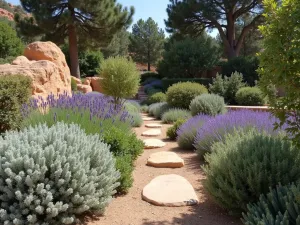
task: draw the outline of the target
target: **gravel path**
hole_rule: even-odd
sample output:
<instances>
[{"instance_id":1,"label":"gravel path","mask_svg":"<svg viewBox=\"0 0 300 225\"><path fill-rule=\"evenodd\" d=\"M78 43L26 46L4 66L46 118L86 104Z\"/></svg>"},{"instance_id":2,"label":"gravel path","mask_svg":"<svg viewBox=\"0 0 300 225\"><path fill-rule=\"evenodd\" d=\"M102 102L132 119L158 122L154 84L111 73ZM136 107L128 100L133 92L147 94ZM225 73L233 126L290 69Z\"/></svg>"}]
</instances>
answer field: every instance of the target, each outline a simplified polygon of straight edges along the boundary
<instances>
[{"instance_id":1,"label":"gravel path","mask_svg":"<svg viewBox=\"0 0 300 225\"><path fill-rule=\"evenodd\" d=\"M153 150L145 149L144 153L137 159L134 174L134 184L127 195L115 198L108 207L104 216L91 221L87 221L86 225L172 225L176 224L185 225L242 225L240 219L230 216L216 205L205 191L202 184L205 179L205 175L200 167L201 163L195 153L184 151L178 148L177 143L168 140L166 136L166 130L171 125L163 125L161 135L155 138L162 140L168 144L165 147ZM141 195L142 190L151 180L157 176L167 174L176 174L184 177L193 185L200 202L197 206L173 207L161 207L152 205L142 200ZM147 159L152 152L171 151L176 152L179 156L185 160L185 167L173 169L167 168L157 168L146 166ZM141 139L148 139L140 135L149 128L145 128L145 124L153 123L160 123L160 121L145 121L143 126L134 130Z\"/></svg>"}]
</instances>

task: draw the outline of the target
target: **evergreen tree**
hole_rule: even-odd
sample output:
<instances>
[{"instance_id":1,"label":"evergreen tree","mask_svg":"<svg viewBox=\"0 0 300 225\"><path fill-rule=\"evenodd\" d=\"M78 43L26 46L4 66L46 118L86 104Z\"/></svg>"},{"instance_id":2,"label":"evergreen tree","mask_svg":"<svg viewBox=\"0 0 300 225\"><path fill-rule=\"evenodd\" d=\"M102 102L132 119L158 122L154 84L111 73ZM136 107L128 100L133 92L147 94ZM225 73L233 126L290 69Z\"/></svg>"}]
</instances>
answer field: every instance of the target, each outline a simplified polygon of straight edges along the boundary
<instances>
[{"instance_id":1,"label":"evergreen tree","mask_svg":"<svg viewBox=\"0 0 300 225\"><path fill-rule=\"evenodd\" d=\"M254 28L261 24L263 20L262 14L263 10L263 6L260 0L170 0L170 4L168 5L167 12L169 17L166 21L167 31L172 33L175 32L180 32L185 34L189 34L193 36L198 36L206 29L217 29L224 45L226 55L228 59L239 56L245 36ZM239 35L236 35L236 24L245 14L250 15L251 20L243 27Z\"/></svg>"},{"instance_id":2,"label":"evergreen tree","mask_svg":"<svg viewBox=\"0 0 300 225\"><path fill-rule=\"evenodd\" d=\"M80 77L78 57L78 43L85 46L92 44L105 45L109 43L113 37L113 35L125 26L128 26L132 21L132 16L134 12L134 8L132 6L130 9L124 8L114 0L45 0L41 1L31 0L21 0L21 4L25 10L33 15L33 18L17 18L16 21L19 28L25 35L31 36L43 34L45 40L51 40L59 44L63 43L67 36L69 43L69 50L71 65L71 73L73 76Z\"/></svg>"},{"instance_id":3,"label":"evergreen tree","mask_svg":"<svg viewBox=\"0 0 300 225\"><path fill-rule=\"evenodd\" d=\"M132 33L130 37L130 50L132 54L133 59L138 62L143 63L147 63L149 72L152 64L156 64L161 57L164 46L165 35L163 30L159 28L157 23L150 17L147 21L141 19L134 25L132 29Z\"/></svg>"},{"instance_id":4,"label":"evergreen tree","mask_svg":"<svg viewBox=\"0 0 300 225\"><path fill-rule=\"evenodd\" d=\"M101 49L101 51L104 54L105 58L119 56L127 56L128 54L129 42L130 44L129 37L129 32L125 30L127 29L124 26L124 28L115 34L112 40L108 46L104 48Z\"/></svg>"}]
</instances>

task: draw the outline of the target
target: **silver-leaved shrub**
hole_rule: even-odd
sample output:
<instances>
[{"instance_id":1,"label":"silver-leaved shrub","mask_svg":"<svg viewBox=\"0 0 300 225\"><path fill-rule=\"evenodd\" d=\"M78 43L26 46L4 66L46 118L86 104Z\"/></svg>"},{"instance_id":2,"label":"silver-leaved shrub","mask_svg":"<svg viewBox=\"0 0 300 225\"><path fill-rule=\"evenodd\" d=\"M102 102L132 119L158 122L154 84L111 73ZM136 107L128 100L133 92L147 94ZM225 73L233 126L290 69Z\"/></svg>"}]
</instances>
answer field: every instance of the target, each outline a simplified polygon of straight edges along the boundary
<instances>
[{"instance_id":1,"label":"silver-leaved shrub","mask_svg":"<svg viewBox=\"0 0 300 225\"><path fill-rule=\"evenodd\" d=\"M105 208L111 200L117 186L118 186L119 173L115 168L115 162L107 144L104 144L98 135L87 135L79 126L74 124L68 125L62 123L58 123L49 128L45 125L39 125L34 127L30 127L19 132L15 131L7 132L4 137L0 137L0 224L11 225L31 225L35 224L50 225L74 224L78 215L87 212L91 212L95 214L102 214Z\"/></svg>"}]
</instances>

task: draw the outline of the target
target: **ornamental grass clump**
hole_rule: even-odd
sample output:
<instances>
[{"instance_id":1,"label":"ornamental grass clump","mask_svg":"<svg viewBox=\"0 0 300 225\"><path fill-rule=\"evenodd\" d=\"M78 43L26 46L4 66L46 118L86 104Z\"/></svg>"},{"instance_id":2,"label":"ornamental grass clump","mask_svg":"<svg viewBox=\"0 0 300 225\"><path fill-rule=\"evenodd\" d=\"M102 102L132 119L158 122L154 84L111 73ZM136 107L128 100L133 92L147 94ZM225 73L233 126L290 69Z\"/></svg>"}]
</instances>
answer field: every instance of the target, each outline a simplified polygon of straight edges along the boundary
<instances>
[{"instance_id":1,"label":"ornamental grass clump","mask_svg":"<svg viewBox=\"0 0 300 225\"><path fill-rule=\"evenodd\" d=\"M292 224L296 225L300 225L300 198L299 200L300 192L300 185L298 184L285 185L287 186L278 185L275 189L271 190L267 195L261 195L259 200L257 203L249 204L247 213L243 215L243 221L245 225L255 225L259 224L278 225L276 224L288 225Z\"/></svg>"},{"instance_id":2,"label":"ornamental grass clump","mask_svg":"<svg viewBox=\"0 0 300 225\"><path fill-rule=\"evenodd\" d=\"M296 183L300 181L300 152L290 141L285 139L283 135L277 135L273 136L263 131L253 128L248 130L242 130L238 129L231 133L226 134L223 142L218 142L213 145L211 154L206 154L205 158L207 165L203 167L207 178L205 185L207 190L222 207L234 213L240 213L247 209L247 204L258 201L261 194L265 194L269 192L269 188L274 188L280 183L284 185L294 182Z\"/></svg>"},{"instance_id":3,"label":"ornamental grass clump","mask_svg":"<svg viewBox=\"0 0 300 225\"><path fill-rule=\"evenodd\" d=\"M193 143L194 145L195 138L197 134L197 130L207 121L211 119L211 116L201 114L191 118L181 126L179 128L177 131L177 142L180 148L188 150L190 150L194 149Z\"/></svg>"},{"instance_id":4,"label":"ornamental grass clump","mask_svg":"<svg viewBox=\"0 0 300 225\"><path fill-rule=\"evenodd\" d=\"M228 133L233 133L234 129L239 128L248 129L254 127L260 132L264 131L270 134L275 134L283 130L274 130L273 124L278 120L268 112L259 112L248 110L239 110L237 111L231 111L226 114L217 116L207 121L202 127L197 130L197 134L195 139L194 146L196 149L199 156L203 156L205 153L210 152L211 147L215 142L224 141L224 136Z\"/></svg>"},{"instance_id":5,"label":"ornamental grass clump","mask_svg":"<svg viewBox=\"0 0 300 225\"><path fill-rule=\"evenodd\" d=\"M169 110L165 112L162 116L162 122L168 124L176 122L179 119L185 119L185 120L190 118L191 116L191 115L190 111L183 109L169 109Z\"/></svg>"},{"instance_id":6,"label":"ornamental grass clump","mask_svg":"<svg viewBox=\"0 0 300 225\"><path fill-rule=\"evenodd\" d=\"M224 114L226 111L224 99L223 97L213 94L203 94L199 96L198 96L192 100L191 104L190 105L190 109L193 116L200 114L204 114L208 115L215 116L219 114Z\"/></svg>"},{"instance_id":7,"label":"ornamental grass clump","mask_svg":"<svg viewBox=\"0 0 300 225\"><path fill-rule=\"evenodd\" d=\"M154 116L157 119L161 119L162 115L171 108L168 104L169 103L163 102L159 103L155 103L150 105L149 108L149 114L150 116Z\"/></svg>"},{"instance_id":8,"label":"ornamental grass clump","mask_svg":"<svg viewBox=\"0 0 300 225\"><path fill-rule=\"evenodd\" d=\"M58 123L49 128L46 124L27 128L19 132L7 132L4 137L0 137L0 223L9 225L18 224L26 224L30 225L41 224L49 225L56 224L73 224L77 222L75 218L87 212L91 212L97 215L101 215L115 193L118 186L119 173L115 168L115 161L108 145L104 143L98 135L88 135L77 125L73 124L69 125L62 123Z\"/></svg>"}]
</instances>

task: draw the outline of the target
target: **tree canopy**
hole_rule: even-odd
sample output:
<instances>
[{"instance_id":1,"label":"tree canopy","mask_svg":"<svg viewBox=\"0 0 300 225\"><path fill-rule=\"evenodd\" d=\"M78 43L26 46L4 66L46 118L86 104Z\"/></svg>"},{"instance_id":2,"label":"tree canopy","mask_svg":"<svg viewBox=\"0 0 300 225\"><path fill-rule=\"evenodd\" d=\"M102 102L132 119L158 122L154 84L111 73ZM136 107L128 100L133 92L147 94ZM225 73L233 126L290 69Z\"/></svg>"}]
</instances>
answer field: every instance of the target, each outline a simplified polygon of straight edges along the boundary
<instances>
[{"instance_id":1,"label":"tree canopy","mask_svg":"<svg viewBox=\"0 0 300 225\"><path fill-rule=\"evenodd\" d=\"M15 56L13 57L20 55L24 49L24 48L23 44L21 40L17 35L16 31L8 24L6 22L0 21L0 58L4 59L8 57Z\"/></svg>"},{"instance_id":2,"label":"tree canopy","mask_svg":"<svg viewBox=\"0 0 300 225\"><path fill-rule=\"evenodd\" d=\"M263 20L262 14L263 10L263 6L260 0L170 0L170 3L167 8L168 18L165 22L167 27L167 31L172 33L175 32L180 32L185 34L189 34L193 36L198 36L206 29L217 29L223 42L227 58L232 58L238 56L243 45L243 42L246 35L251 29L258 26ZM242 29L238 35L236 35L236 24L246 13L251 19Z\"/></svg>"},{"instance_id":3,"label":"tree canopy","mask_svg":"<svg viewBox=\"0 0 300 225\"><path fill-rule=\"evenodd\" d=\"M132 33L130 37L130 51L134 60L141 63L148 63L148 71L150 71L150 66L157 63L161 56L163 50L164 44L164 37L165 39L164 31L158 27L158 25L152 18L148 18L147 21L141 19L134 25L132 29Z\"/></svg>"},{"instance_id":4,"label":"tree canopy","mask_svg":"<svg viewBox=\"0 0 300 225\"><path fill-rule=\"evenodd\" d=\"M81 45L88 45L92 44L99 45L107 45L111 40L115 33L132 22L132 16L134 12L134 8L132 6L130 9L124 8L114 0L88 0L84 1L80 0L46 0L42 1L30 0L21 0L21 3L26 12L31 13L34 17L26 18L17 18L17 25L23 33L29 36L40 35L44 35L44 39L53 41L59 44L63 43L67 37L68 38L69 44L69 49L71 64L71 74L74 76L80 77L78 57L78 40Z\"/></svg>"},{"instance_id":5,"label":"tree canopy","mask_svg":"<svg viewBox=\"0 0 300 225\"><path fill-rule=\"evenodd\" d=\"M295 141L300 145L300 61L300 27L299 23L300 13L300 4L299 0L282 0L282 4L276 4L276 0L263 0L266 7L265 17L266 22L260 29L263 35L263 50L259 57L260 61L260 66L259 73L261 77L260 82L261 89L268 95L271 107L273 108L273 112L280 118L281 124L286 123ZM274 94L274 85L276 89L282 89L284 93L283 97Z\"/></svg>"}]
</instances>

